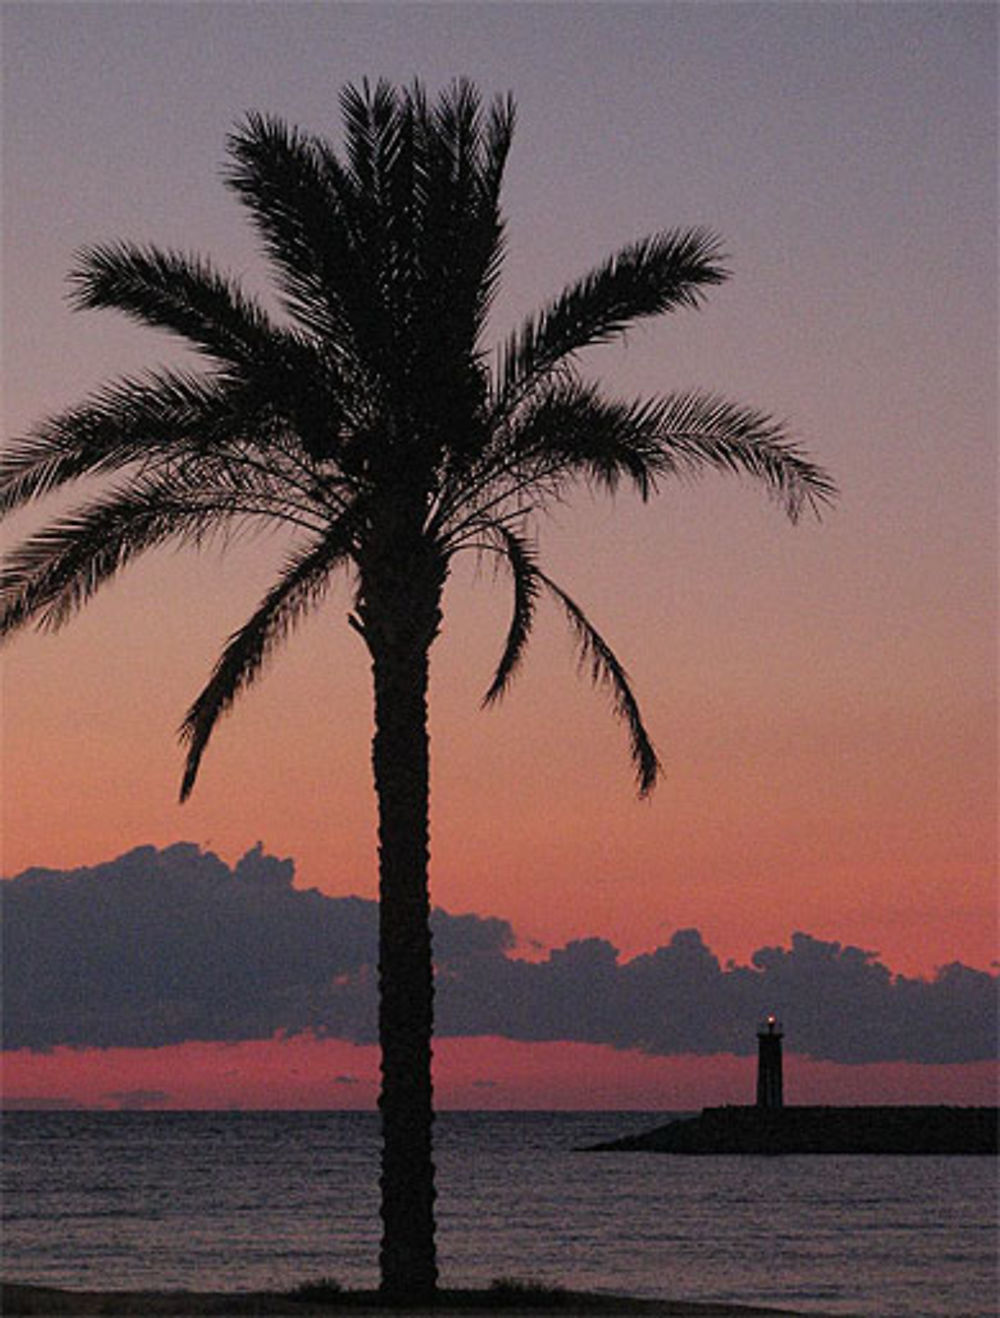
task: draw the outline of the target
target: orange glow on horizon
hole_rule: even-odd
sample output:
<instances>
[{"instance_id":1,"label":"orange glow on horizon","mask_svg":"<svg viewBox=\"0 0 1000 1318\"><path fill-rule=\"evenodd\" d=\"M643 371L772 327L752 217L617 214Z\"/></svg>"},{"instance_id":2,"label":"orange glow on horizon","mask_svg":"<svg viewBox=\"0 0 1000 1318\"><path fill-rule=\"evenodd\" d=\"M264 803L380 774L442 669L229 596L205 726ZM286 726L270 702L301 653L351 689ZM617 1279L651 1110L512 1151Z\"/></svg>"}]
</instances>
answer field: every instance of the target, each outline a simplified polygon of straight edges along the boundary
<instances>
[{"instance_id":1,"label":"orange glow on horizon","mask_svg":"<svg viewBox=\"0 0 1000 1318\"><path fill-rule=\"evenodd\" d=\"M378 1049L301 1036L237 1044L191 1043L155 1049L56 1049L48 1053L3 1053L5 1103L11 1107L36 1106L173 1109L375 1109L378 1079ZM597 1045L562 1043L523 1043L492 1037L438 1040L435 1045L435 1103L440 1110L581 1110L690 1111L706 1106L753 1103L756 1064L754 1056L658 1057ZM922 1104L988 1105L995 1102L998 1068L995 1062L948 1066L894 1063L848 1066L785 1054L786 1101L792 1104Z\"/></svg>"}]
</instances>

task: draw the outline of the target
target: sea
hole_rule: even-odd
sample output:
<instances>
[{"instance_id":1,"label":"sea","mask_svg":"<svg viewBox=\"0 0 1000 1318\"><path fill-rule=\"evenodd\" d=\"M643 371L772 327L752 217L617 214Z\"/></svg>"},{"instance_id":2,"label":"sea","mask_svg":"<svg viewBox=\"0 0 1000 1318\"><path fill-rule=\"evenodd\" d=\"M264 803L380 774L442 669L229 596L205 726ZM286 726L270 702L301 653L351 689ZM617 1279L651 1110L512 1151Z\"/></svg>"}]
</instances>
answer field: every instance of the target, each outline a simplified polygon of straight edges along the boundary
<instances>
[{"instance_id":1,"label":"sea","mask_svg":"<svg viewBox=\"0 0 1000 1318\"><path fill-rule=\"evenodd\" d=\"M997 1312L997 1166L990 1157L688 1157L647 1153L586 1153L579 1146L661 1125L672 1114L624 1112L445 1112L435 1122L441 1284L473 1287L504 1277L644 1297L772 1305L797 1311L885 1318L995 1318ZM4 1115L2 1131L3 1272L5 1279L77 1288L282 1289L327 1277L354 1288L377 1285L379 1117L372 1112L13 1112Z\"/></svg>"}]
</instances>

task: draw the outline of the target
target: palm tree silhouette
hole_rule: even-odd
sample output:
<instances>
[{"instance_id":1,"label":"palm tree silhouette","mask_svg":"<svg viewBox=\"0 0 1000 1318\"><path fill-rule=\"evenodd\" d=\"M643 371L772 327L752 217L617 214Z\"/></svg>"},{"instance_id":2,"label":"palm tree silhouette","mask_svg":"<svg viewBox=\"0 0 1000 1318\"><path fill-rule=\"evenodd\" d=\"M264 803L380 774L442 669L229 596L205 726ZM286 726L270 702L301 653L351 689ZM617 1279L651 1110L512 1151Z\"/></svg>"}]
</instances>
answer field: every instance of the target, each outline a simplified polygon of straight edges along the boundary
<instances>
[{"instance_id":1,"label":"palm tree silhouette","mask_svg":"<svg viewBox=\"0 0 1000 1318\"><path fill-rule=\"evenodd\" d=\"M532 517L581 481L606 492L625 482L647 499L662 478L710 467L759 477L792 518L833 498L833 484L765 414L689 391L636 402L610 399L576 373L578 350L613 339L637 320L700 302L702 289L725 279L716 238L704 230L664 232L624 248L529 319L489 359L481 343L505 251L499 192L515 121L510 98L484 106L475 88L462 80L430 103L421 85L348 87L342 94L344 152L270 117L250 113L229 138L226 182L248 208L274 271L285 313L279 321L203 258L122 242L85 249L72 275L76 306L114 308L144 324L174 332L204 356L204 372L162 369L113 382L77 407L52 417L9 446L0 466L0 511L6 512L86 478L105 477L102 492L23 540L7 557L0 601L0 635L29 624L60 625L139 554L174 540L194 545L221 526L264 520L290 526L295 544L278 579L228 644L181 726L188 753L180 796L189 795L215 724L342 569L354 583L352 622L369 650L374 689L373 767L379 814L383 1292L391 1299L427 1299L436 1290L431 1133L432 954L428 920L428 661L452 559L464 549L493 555L509 569L513 603L509 632L483 703L496 702L517 672L541 596L552 596L576 634L584 664L626 725L640 795L652 789L659 765L623 666L578 605L538 564Z\"/></svg>"}]
</instances>

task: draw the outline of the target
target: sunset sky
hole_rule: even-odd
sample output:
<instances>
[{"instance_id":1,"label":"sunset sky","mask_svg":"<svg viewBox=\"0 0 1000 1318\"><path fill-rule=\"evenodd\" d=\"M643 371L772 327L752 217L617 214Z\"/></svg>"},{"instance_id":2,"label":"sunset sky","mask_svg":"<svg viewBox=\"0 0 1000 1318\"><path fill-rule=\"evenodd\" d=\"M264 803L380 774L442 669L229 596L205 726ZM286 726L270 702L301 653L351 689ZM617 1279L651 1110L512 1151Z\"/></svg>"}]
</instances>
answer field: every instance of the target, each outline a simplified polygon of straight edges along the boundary
<instances>
[{"instance_id":1,"label":"sunset sky","mask_svg":"<svg viewBox=\"0 0 1000 1318\"><path fill-rule=\"evenodd\" d=\"M119 237L205 253L261 294L268 286L251 227L220 180L226 134L248 109L270 112L339 143L338 90L367 76L440 88L458 75L518 101L518 128L504 192L510 242L495 337L617 248L657 229L704 224L721 234L733 276L700 309L666 317L581 360L581 370L623 396L699 386L781 416L842 490L836 510L792 527L758 489L723 477L666 487L647 505L580 494L541 526L542 564L579 601L629 669L667 773L650 801L635 800L624 735L601 696L580 679L561 618L544 613L518 685L498 709L479 711L508 621L505 585L473 561L457 565L432 661L432 898L439 908L509 921L521 955L537 960L577 939L607 939L625 962L694 927L721 964L806 935L871 951L894 973L927 978L952 961L986 971L996 958L996 461L997 242L996 11L992 4L54 4L3 4L3 435L12 436L114 377L180 359L175 344L109 313L70 313L65 276L80 245ZM376 888L368 670L342 585L217 732L191 802L176 804L182 758L174 732L225 640L253 608L284 552L277 537L147 559L104 592L62 634L18 636L3 652L3 873L96 866L139 846L189 841L233 864L260 839L268 854L295 859L295 888L372 898ZM94 1102L109 1094L270 1105L302 1083L302 1106L355 1104L344 1091L375 1072L370 1046L307 1039L229 1043L229 1071L202 1039L155 1049L9 1054L11 1093ZM439 1086L451 1105L686 1107L749 1096L746 1057L645 1056L596 1043L480 1038L442 1042ZM987 1101L982 1065L852 1064L802 1060L800 1099ZM33 512L4 528L6 543L38 521ZM789 1049L810 1051L789 1020Z\"/></svg>"}]
</instances>

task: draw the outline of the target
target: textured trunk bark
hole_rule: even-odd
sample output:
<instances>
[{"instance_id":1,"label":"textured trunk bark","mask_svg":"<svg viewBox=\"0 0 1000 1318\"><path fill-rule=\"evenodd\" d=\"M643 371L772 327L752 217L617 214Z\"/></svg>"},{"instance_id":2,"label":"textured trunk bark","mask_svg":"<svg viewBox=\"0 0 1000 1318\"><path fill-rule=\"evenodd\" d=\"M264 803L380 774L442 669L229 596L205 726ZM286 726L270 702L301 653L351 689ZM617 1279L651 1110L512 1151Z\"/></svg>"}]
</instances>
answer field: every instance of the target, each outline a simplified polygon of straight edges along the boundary
<instances>
[{"instance_id":1,"label":"textured trunk bark","mask_svg":"<svg viewBox=\"0 0 1000 1318\"><path fill-rule=\"evenodd\" d=\"M443 571L420 571L420 564L394 555L399 571L376 571L363 583L358 612L372 657L375 709L373 767L377 797L380 877L379 1020L382 1081L379 1103L382 1125L381 1209L383 1232L380 1258L382 1293L393 1302L432 1299L437 1285L434 1213L432 1072L433 980L428 877L429 845L429 745L427 721L429 650L439 626Z\"/></svg>"}]
</instances>

